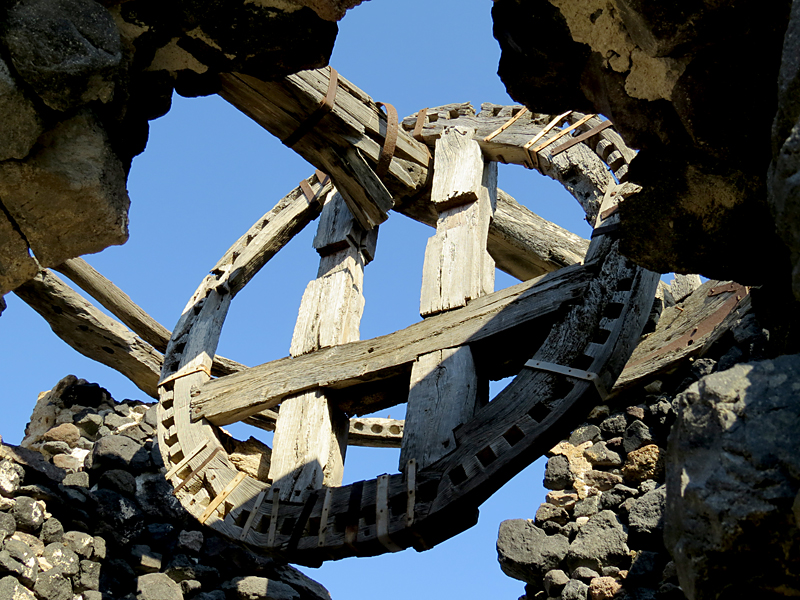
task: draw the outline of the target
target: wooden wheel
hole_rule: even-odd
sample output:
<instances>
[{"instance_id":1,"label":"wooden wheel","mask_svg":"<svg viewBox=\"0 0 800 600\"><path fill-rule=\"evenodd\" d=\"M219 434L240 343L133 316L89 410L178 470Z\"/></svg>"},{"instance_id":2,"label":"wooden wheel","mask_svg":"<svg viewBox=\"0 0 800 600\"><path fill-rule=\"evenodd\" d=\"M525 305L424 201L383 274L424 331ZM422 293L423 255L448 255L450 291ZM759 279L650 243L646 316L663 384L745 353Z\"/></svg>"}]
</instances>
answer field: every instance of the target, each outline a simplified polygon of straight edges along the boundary
<instances>
[{"instance_id":1,"label":"wooden wheel","mask_svg":"<svg viewBox=\"0 0 800 600\"><path fill-rule=\"evenodd\" d=\"M620 255L612 234L617 217L612 207L629 191L619 180L628 168L615 133L594 116L561 115L548 126L516 113L511 123L526 128L526 139L500 145L480 127L444 130L447 119L433 119L435 108L421 127L425 141L436 146L432 199L439 199L440 225L426 252L426 276L436 278L439 291L448 287L443 281L453 266L443 259L427 262L454 232L441 224L456 214L480 234L450 247L463 248L478 240L467 279L472 288L453 303L446 292L422 304L429 317L404 330L372 340L319 343L319 325L314 331L315 349L305 344L290 357L212 380L211 367L220 331L232 298L281 247L322 211L316 246L325 256L363 263L371 258L372 234L349 221L329 179L319 171L281 201L230 248L197 289L172 333L159 385L158 444L179 501L202 522L228 537L301 564L314 565L326 560L430 547L475 524L478 505L563 437L612 386L638 340L650 310L658 275L637 268ZM327 472L315 484L259 480L237 469L218 439L217 427L238 421L274 422L274 408L283 402L278 423L289 414L288 401L297 406L320 395L329 407L326 436L349 430L341 415L360 415L406 400L417 404L409 409L400 472L345 486L323 485L336 477ZM491 162L499 150L526 163L567 180L559 159L578 169L568 186L597 224L583 264L577 264L497 292L486 293L486 237L490 215L483 214L492 189ZM504 377L513 370L517 377L488 404L476 401L447 428L444 439L427 440L440 435L413 414L425 412L425 384L416 385L409 401L409 387L423 356L446 362L467 352L480 376ZM600 157L617 169L619 178L608 173L590 196L584 183L599 180L596 172L581 171L581 161L550 144L558 139ZM457 173L475 148L481 169L472 188ZM570 119L578 136L566 139L558 126ZM451 166L447 166L447 137L457 138ZM499 107L492 115L507 121L513 109ZM442 107L455 123L462 115ZM385 445L401 435L379 436ZM359 432L357 419L348 425L355 435ZM321 272L335 271L330 259ZM502 133L511 135L515 129L508 124ZM508 344L524 336L525 343Z\"/></svg>"}]
</instances>

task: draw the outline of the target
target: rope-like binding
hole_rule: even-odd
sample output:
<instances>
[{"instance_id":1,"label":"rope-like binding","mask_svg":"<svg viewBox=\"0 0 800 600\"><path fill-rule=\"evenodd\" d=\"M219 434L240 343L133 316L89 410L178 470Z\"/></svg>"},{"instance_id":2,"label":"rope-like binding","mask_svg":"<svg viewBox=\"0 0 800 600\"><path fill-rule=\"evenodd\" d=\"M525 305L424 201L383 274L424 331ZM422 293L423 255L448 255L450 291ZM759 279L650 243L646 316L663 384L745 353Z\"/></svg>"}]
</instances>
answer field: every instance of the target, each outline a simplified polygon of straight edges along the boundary
<instances>
[{"instance_id":1,"label":"rope-like binding","mask_svg":"<svg viewBox=\"0 0 800 600\"><path fill-rule=\"evenodd\" d=\"M333 109L338 86L338 72L332 67L330 67L330 77L328 90L325 97L318 107L306 120L301 123L295 131L282 141L283 144L291 148L305 135L327 114Z\"/></svg>"}]
</instances>

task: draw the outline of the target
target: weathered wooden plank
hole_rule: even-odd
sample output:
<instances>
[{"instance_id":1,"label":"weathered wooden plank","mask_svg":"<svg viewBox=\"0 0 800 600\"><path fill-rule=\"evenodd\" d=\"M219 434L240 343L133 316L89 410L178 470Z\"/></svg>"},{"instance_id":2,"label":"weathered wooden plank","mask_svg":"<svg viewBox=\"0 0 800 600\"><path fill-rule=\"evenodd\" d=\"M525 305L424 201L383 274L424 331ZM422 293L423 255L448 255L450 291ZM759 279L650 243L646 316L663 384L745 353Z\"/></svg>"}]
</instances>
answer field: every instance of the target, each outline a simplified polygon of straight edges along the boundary
<instances>
[{"instance_id":1,"label":"weathered wooden plank","mask_svg":"<svg viewBox=\"0 0 800 600\"><path fill-rule=\"evenodd\" d=\"M220 95L280 139L284 139L317 107L327 91L328 78L324 69L296 74L278 82L265 82L243 75L223 75ZM342 161L332 150L354 144L374 167L380 155L380 144L374 139L383 139L386 131L386 116L368 95L340 76L340 88L334 108L318 127L304 136L293 148L318 168L324 169ZM414 117L407 117L398 133L397 148L384 183L396 202L403 202L394 209L431 225L435 225L436 215L425 197L406 204L407 200L419 192L427 176L428 152L410 134L415 122ZM602 161L585 146L580 146L560 156L543 172L563 183L585 208L600 201L595 186L599 186L601 196L605 188L606 172ZM536 234L515 235L513 244L506 244L508 233L518 231L517 220L505 225L506 212L500 207L491 226L489 248L499 268L523 280L541 274L536 264L550 264L547 256L537 260L536 249L526 245ZM485 136L504 124L514 107L499 107L493 116L475 120L475 112L470 105L453 104L428 111L430 115L437 115L437 122L429 115L424 131L426 142L432 146L441 129L435 123L476 126L478 136ZM532 127L526 118L521 118L517 127L511 127L481 148L489 160L524 163L525 158L522 147L542 125ZM613 133L611 129L602 132L603 136ZM519 211L513 211L513 216L520 219ZM494 229L501 229L504 233L496 234Z\"/></svg>"},{"instance_id":2,"label":"weathered wooden plank","mask_svg":"<svg viewBox=\"0 0 800 600\"><path fill-rule=\"evenodd\" d=\"M436 141L435 150L434 172L431 195L431 199L438 212L461 205L478 201L483 175L484 163L479 144L473 141L476 132L475 128L451 127L445 130L440 138Z\"/></svg>"},{"instance_id":3,"label":"weathered wooden plank","mask_svg":"<svg viewBox=\"0 0 800 600\"><path fill-rule=\"evenodd\" d=\"M124 326L101 312L73 290L50 271L44 269L33 279L18 287L14 293L35 310L46 320L55 334L80 353L122 373L146 394L157 398L157 386L163 358L152 346L135 335Z\"/></svg>"},{"instance_id":4,"label":"weathered wooden plank","mask_svg":"<svg viewBox=\"0 0 800 600\"><path fill-rule=\"evenodd\" d=\"M162 354L165 351L170 337L169 331L134 302L123 291L97 271L82 258L74 258L66 261L53 269L66 276L124 323L136 334ZM230 374L246 369L245 365L224 357L215 356L211 374L218 376ZM157 392L153 387L151 396L157 397Z\"/></svg>"},{"instance_id":5,"label":"weathered wooden plank","mask_svg":"<svg viewBox=\"0 0 800 600\"><path fill-rule=\"evenodd\" d=\"M378 448L400 448L404 429L405 421L387 418L370 418L354 417L349 420L349 431L346 443L351 446ZM248 424L267 431L275 431L277 414L272 411L264 411L243 420Z\"/></svg>"},{"instance_id":6,"label":"weathered wooden plank","mask_svg":"<svg viewBox=\"0 0 800 600\"><path fill-rule=\"evenodd\" d=\"M295 356L358 339L360 321L364 306L363 289L364 261L360 249L364 231L347 208L340 194L331 192L323 208L314 245L330 246L344 241L345 247L335 252L323 254L317 278L310 282L303 296L293 336L290 353ZM322 390L317 389L290 396L283 401L276 425L270 474L274 486L279 489L281 500L299 501L311 490L341 485L349 430L349 421L344 413L334 405Z\"/></svg>"},{"instance_id":7,"label":"weathered wooden plank","mask_svg":"<svg viewBox=\"0 0 800 600\"><path fill-rule=\"evenodd\" d=\"M473 301L465 308L432 317L398 332L369 340L323 349L312 354L290 359L282 359L209 382L193 400L192 415L194 419L205 417L217 424L231 423L277 404L286 395L317 387L345 387L398 374L420 355L437 350L485 339L508 329L552 313L565 303L579 297L593 273L591 266L575 265L535 280L528 281Z\"/></svg>"},{"instance_id":8,"label":"weathered wooden plank","mask_svg":"<svg viewBox=\"0 0 800 600\"><path fill-rule=\"evenodd\" d=\"M663 310L655 330L643 338L636 348L610 394L614 396L637 385L642 385L673 370L690 356L702 354L708 347L708 340L719 337L718 328L740 300L739 296L743 296L742 288L712 296L707 295L710 290L721 283L717 281L709 280L702 284L681 302Z\"/></svg>"},{"instance_id":9,"label":"weathered wooden plank","mask_svg":"<svg viewBox=\"0 0 800 600\"><path fill-rule=\"evenodd\" d=\"M406 425L398 467L403 472L409 460L415 459L420 468L424 468L455 449L456 445L453 430L473 417L479 403L484 399L473 356L469 345L435 351L418 357L412 368L411 382L406 417Z\"/></svg>"}]
</instances>

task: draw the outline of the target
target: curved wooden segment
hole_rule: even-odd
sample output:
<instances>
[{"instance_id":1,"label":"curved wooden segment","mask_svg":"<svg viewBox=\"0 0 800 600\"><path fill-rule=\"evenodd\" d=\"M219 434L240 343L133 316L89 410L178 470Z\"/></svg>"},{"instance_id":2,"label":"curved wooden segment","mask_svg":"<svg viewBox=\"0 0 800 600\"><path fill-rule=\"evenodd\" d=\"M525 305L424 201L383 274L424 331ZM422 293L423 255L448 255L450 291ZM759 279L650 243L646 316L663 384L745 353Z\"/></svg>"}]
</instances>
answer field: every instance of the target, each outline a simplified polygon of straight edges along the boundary
<instances>
[{"instance_id":1,"label":"curved wooden segment","mask_svg":"<svg viewBox=\"0 0 800 600\"><path fill-rule=\"evenodd\" d=\"M395 210L434 227L438 216L431 203L428 179L429 153L444 127L452 125L472 127L477 130L476 137L487 160L530 165L530 155L523 147L544 129L553 116L527 113L487 143L484 138L503 125L523 108L518 106L503 106L485 103L477 115L470 104L454 104L427 110L422 126L419 143L412 135L417 120L415 114L404 119L397 135L396 149L387 174L381 180L393 200ZM372 177L380 156L387 129L387 117L369 96L343 77L339 76L336 99L332 111L291 147L312 164L330 174L358 218L358 205L368 206L384 194ZM277 82L265 82L239 74L222 75L220 95L263 127L283 140L296 130L316 109L327 93L330 76L330 68L299 72ZM626 146L618 134L609 127L562 152L552 155L557 146L548 146L538 153L541 172L563 184L585 209L592 223L610 181L609 167L620 181L624 181L629 162L636 153ZM552 258L545 249L557 246L555 242L542 248L532 243L531 231L536 231L536 216L523 207L508 202L507 210L501 196L489 234L488 249L500 269L523 281L564 266L557 253ZM565 136L560 142L573 140L603 123L596 116L588 119L573 131L575 138ZM564 120L576 123L585 116L571 112ZM544 137L545 141L562 133L557 126ZM364 184L371 193L363 193Z\"/></svg>"},{"instance_id":2,"label":"curved wooden segment","mask_svg":"<svg viewBox=\"0 0 800 600\"><path fill-rule=\"evenodd\" d=\"M200 390L192 402L192 420L204 418L217 425L229 424L276 405L287 395L318 387L341 389L399 376L409 370L411 364L418 356L442 349L482 342L491 343L491 338L554 313L565 304L580 299L594 274L594 265L575 265L556 272L473 300L466 307L431 317L397 332L380 337L322 349L307 355L281 359L235 374L211 381ZM510 360L504 340L483 354L499 362ZM349 411L362 414L374 411L368 404L355 408L351 399Z\"/></svg>"}]
</instances>

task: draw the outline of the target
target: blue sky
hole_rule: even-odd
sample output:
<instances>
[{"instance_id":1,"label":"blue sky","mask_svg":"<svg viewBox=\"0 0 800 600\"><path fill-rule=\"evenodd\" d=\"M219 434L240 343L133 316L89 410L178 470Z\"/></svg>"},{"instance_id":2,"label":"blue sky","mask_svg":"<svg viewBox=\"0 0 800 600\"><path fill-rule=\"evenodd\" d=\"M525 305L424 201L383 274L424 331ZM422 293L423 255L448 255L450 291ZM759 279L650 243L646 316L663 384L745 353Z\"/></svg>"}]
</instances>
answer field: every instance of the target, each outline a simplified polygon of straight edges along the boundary
<instances>
[{"instance_id":1,"label":"blue sky","mask_svg":"<svg viewBox=\"0 0 800 600\"><path fill-rule=\"evenodd\" d=\"M129 243L85 258L165 326L171 329L197 285L222 254L252 223L315 169L219 97L192 99L175 97L171 112L152 123L148 149L134 161L128 185L131 198ZM496 73L500 51L491 31L491 1L371 0L350 11L342 22L331 65L377 100L393 103L402 117L425 107L470 100L477 108L482 102L511 103ZM516 598L523 594L523 583L505 577L497 565L495 545L498 525L505 518L532 518L546 491L542 489L543 459L525 470L483 506L478 526L420 555L412 550L370 559L349 559L304 571L327 587L335 600L367 599ZM0 320L0 374L3 380L0 434L6 443L19 443L38 393L52 386L69 372L105 386L115 398L150 399L118 373L82 357L57 338L42 319L12 294L6 297L8 308ZM287 355L302 290L316 273L318 259L311 246L314 223L279 253L235 299L224 327L218 353L252 366ZM361 330L362 339L388 333L418 321L419 289L425 242L434 230L396 214L381 226L376 258L365 270L366 305ZM500 165L499 185L536 213L585 237L591 232L576 201L556 183L524 168ZM345 474L346 482L397 471L397 450L350 448ZM240 424L230 428L238 437L262 434ZM497 290L515 281L498 272ZM402 418L401 408L387 411L395 418Z\"/></svg>"}]
</instances>

